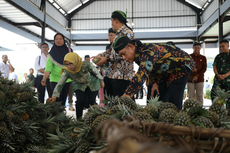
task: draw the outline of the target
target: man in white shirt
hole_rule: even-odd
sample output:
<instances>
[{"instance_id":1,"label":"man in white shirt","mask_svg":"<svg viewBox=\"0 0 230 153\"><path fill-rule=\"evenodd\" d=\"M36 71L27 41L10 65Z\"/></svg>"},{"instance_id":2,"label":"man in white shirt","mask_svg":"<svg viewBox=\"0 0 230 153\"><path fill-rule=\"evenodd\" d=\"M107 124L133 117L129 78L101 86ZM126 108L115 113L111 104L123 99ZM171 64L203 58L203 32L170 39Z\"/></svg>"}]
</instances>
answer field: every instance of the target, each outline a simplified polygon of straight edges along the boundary
<instances>
[{"instance_id":1,"label":"man in white shirt","mask_svg":"<svg viewBox=\"0 0 230 153\"><path fill-rule=\"evenodd\" d=\"M11 76L10 74L11 78L10 79L15 82L17 83L15 84L19 84L18 78L16 73L15 72L10 70Z\"/></svg>"},{"instance_id":2,"label":"man in white shirt","mask_svg":"<svg viewBox=\"0 0 230 153\"><path fill-rule=\"evenodd\" d=\"M22 84L22 83L26 83L27 81L27 73L24 73L24 77L21 79L19 83Z\"/></svg>"},{"instance_id":3,"label":"man in white shirt","mask_svg":"<svg viewBox=\"0 0 230 153\"><path fill-rule=\"evenodd\" d=\"M40 49L41 47L41 55L37 56L35 62L35 70L37 70L37 77L36 82L38 94L38 101L41 101L39 102L44 103L45 92L47 88L48 96L48 97L52 97L52 92L50 84L50 82L49 77L46 81L46 85L48 86L42 86L41 81L43 77L45 68L46 66L46 61L49 49L49 47L47 43L42 43Z\"/></svg>"},{"instance_id":4,"label":"man in white shirt","mask_svg":"<svg viewBox=\"0 0 230 153\"><path fill-rule=\"evenodd\" d=\"M10 70L13 71L14 71L14 67L11 65L10 60L9 60L7 55L2 55L2 62L0 64L0 70L1 76L3 76L5 78L9 79ZM7 62L8 60L8 64Z\"/></svg>"}]
</instances>

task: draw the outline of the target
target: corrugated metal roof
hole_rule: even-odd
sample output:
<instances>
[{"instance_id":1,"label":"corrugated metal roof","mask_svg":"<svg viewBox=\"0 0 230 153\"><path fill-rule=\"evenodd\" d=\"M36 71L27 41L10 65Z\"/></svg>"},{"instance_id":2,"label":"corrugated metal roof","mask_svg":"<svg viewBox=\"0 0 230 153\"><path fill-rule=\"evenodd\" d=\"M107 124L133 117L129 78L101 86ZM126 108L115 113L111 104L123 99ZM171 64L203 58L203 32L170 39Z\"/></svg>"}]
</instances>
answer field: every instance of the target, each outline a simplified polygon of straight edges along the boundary
<instances>
[{"instance_id":1,"label":"corrugated metal roof","mask_svg":"<svg viewBox=\"0 0 230 153\"><path fill-rule=\"evenodd\" d=\"M16 23L32 22L36 22L37 21L33 19L33 18L26 14L21 11L8 3L5 1L0 1L0 16L1 16L8 19L9 20Z\"/></svg>"},{"instance_id":2,"label":"corrugated metal roof","mask_svg":"<svg viewBox=\"0 0 230 153\"><path fill-rule=\"evenodd\" d=\"M210 0L184 0L187 2L200 9L205 8L208 4L208 3L212 1Z\"/></svg>"}]
</instances>

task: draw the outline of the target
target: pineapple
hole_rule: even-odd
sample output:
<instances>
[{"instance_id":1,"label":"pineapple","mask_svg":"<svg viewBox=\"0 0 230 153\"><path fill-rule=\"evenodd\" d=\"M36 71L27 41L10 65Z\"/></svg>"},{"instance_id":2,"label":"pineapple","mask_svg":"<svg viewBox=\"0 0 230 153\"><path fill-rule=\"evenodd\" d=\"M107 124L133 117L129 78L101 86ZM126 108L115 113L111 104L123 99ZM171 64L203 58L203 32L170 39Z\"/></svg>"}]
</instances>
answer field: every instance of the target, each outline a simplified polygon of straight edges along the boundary
<instances>
[{"instance_id":1,"label":"pineapple","mask_svg":"<svg viewBox=\"0 0 230 153\"><path fill-rule=\"evenodd\" d=\"M80 143L74 153L88 153L92 150L90 145L89 142L83 142L81 143Z\"/></svg>"},{"instance_id":2,"label":"pineapple","mask_svg":"<svg viewBox=\"0 0 230 153\"><path fill-rule=\"evenodd\" d=\"M112 107L107 109L106 112L106 114L110 115L118 113L120 111L119 106L120 105L116 105L112 106Z\"/></svg>"},{"instance_id":3,"label":"pineapple","mask_svg":"<svg viewBox=\"0 0 230 153\"><path fill-rule=\"evenodd\" d=\"M107 115L101 115L97 117L96 118L93 122L92 126L95 127L96 127L103 122L108 119L109 119L111 118Z\"/></svg>"},{"instance_id":4,"label":"pineapple","mask_svg":"<svg viewBox=\"0 0 230 153\"><path fill-rule=\"evenodd\" d=\"M168 102L162 102L159 107L159 112L161 112L165 109L171 108L177 111L177 108L175 104Z\"/></svg>"},{"instance_id":5,"label":"pineapple","mask_svg":"<svg viewBox=\"0 0 230 153\"><path fill-rule=\"evenodd\" d=\"M22 115L21 116L24 121L25 121L29 119L29 115L26 113L22 113Z\"/></svg>"},{"instance_id":6,"label":"pineapple","mask_svg":"<svg viewBox=\"0 0 230 153\"><path fill-rule=\"evenodd\" d=\"M149 121L147 122L152 121L153 121L153 120L152 116L145 112L137 112L133 114L141 121Z\"/></svg>"},{"instance_id":7,"label":"pineapple","mask_svg":"<svg viewBox=\"0 0 230 153\"><path fill-rule=\"evenodd\" d=\"M175 125L183 126L187 126L191 121L191 119L190 115L186 114L188 113L184 111L180 111L179 113L175 115L173 122Z\"/></svg>"},{"instance_id":8,"label":"pineapple","mask_svg":"<svg viewBox=\"0 0 230 153\"><path fill-rule=\"evenodd\" d=\"M7 124L3 121L0 121L0 127L4 127L7 128Z\"/></svg>"},{"instance_id":9,"label":"pineapple","mask_svg":"<svg viewBox=\"0 0 230 153\"><path fill-rule=\"evenodd\" d=\"M6 140L9 136L8 129L4 127L0 127L0 141Z\"/></svg>"},{"instance_id":10,"label":"pineapple","mask_svg":"<svg viewBox=\"0 0 230 153\"><path fill-rule=\"evenodd\" d=\"M210 106L209 110L214 112L218 115L220 116L218 117L222 117L226 116L226 110L222 108L222 106L217 103L214 103L214 104Z\"/></svg>"},{"instance_id":11,"label":"pineapple","mask_svg":"<svg viewBox=\"0 0 230 153\"><path fill-rule=\"evenodd\" d=\"M200 105L198 101L197 100L193 98L191 98L187 99L184 103L183 108L186 112L187 110L187 109L191 108L193 106L199 106Z\"/></svg>"},{"instance_id":12,"label":"pineapple","mask_svg":"<svg viewBox=\"0 0 230 153\"><path fill-rule=\"evenodd\" d=\"M134 111L139 112L144 112L145 111L143 106L142 106L138 104L137 105L137 109Z\"/></svg>"},{"instance_id":13,"label":"pineapple","mask_svg":"<svg viewBox=\"0 0 230 153\"><path fill-rule=\"evenodd\" d=\"M3 121L6 115L6 113L2 110L4 109L0 109L0 121Z\"/></svg>"},{"instance_id":14,"label":"pineapple","mask_svg":"<svg viewBox=\"0 0 230 153\"><path fill-rule=\"evenodd\" d=\"M4 118L4 121L8 124L11 122L12 118L7 112Z\"/></svg>"},{"instance_id":15,"label":"pineapple","mask_svg":"<svg viewBox=\"0 0 230 153\"><path fill-rule=\"evenodd\" d=\"M162 111L161 112L159 117L159 121L162 122L169 123L173 123L173 120L177 113L178 112L174 109L170 108L166 109L165 109Z\"/></svg>"},{"instance_id":16,"label":"pineapple","mask_svg":"<svg viewBox=\"0 0 230 153\"><path fill-rule=\"evenodd\" d=\"M0 101L3 101L5 98L5 93L1 91L0 92Z\"/></svg>"},{"instance_id":17,"label":"pineapple","mask_svg":"<svg viewBox=\"0 0 230 153\"><path fill-rule=\"evenodd\" d=\"M159 115L158 108L162 102L157 100L160 98L159 97L159 96L154 97L156 98L152 98L148 101L148 105L146 107L145 105L144 111L151 115L153 118L158 118Z\"/></svg>"},{"instance_id":18,"label":"pineapple","mask_svg":"<svg viewBox=\"0 0 230 153\"><path fill-rule=\"evenodd\" d=\"M216 112L212 111L208 110L210 111L207 111L207 112L209 116L210 121L211 120L214 125L216 125L218 121L218 116Z\"/></svg>"},{"instance_id":19,"label":"pineapple","mask_svg":"<svg viewBox=\"0 0 230 153\"><path fill-rule=\"evenodd\" d=\"M17 93L18 99L20 102L25 102L31 98L31 94L29 92L25 91L21 92L23 93Z\"/></svg>"},{"instance_id":20,"label":"pineapple","mask_svg":"<svg viewBox=\"0 0 230 153\"><path fill-rule=\"evenodd\" d=\"M94 120L95 120L98 115L99 114L95 114L93 113L91 114L90 114L84 117L84 125L91 126L92 126Z\"/></svg>"},{"instance_id":21,"label":"pineapple","mask_svg":"<svg viewBox=\"0 0 230 153\"><path fill-rule=\"evenodd\" d=\"M24 144L26 140L26 136L24 134L20 133L16 133L14 137L15 141L21 144Z\"/></svg>"},{"instance_id":22,"label":"pineapple","mask_svg":"<svg viewBox=\"0 0 230 153\"><path fill-rule=\"evenodd\" d=\"M223 90L218 86L217 85L216 90L212 91L214 93L212 94L216 96L215 97L213 101L213 104L217 103L218 104L222 106L222 105L226 103L226 99L230 98L230 91L225 91L223 88Z\"/></svg>"},{"instance_id":23,"label":"pineapple","mask_svg":"<svg viewBox=\"0 0 230 153\"><path fill-rule=\"evenodd\" d=\"M12 112L8 110L7 109L7 113L12 117L14 116L13 112Z\"/></svg>"},{"instance_id":24,"label":"pineapple","mask_svg":"<svg viewBox=\"0 0 230 153\"><path fill-rule=\"evenodd\" d=\"M132 110L135 110L137 107L137 105L131 98L123 96L119 98L118 101L120 104L123 104L127 106Z\"/></svg>"},{"instance_id":25,"label":"pineapple","mask_svg":"<svg viewBox=\"0 0 230 153\"><path fill-rule=\"evenodd\" d=\"M195 121L195 125L197 126L201 126L207 128L214 128L214 126L212 122L208 119L205 117L202 116L200 117Z\"/></svg>"},{"instance_id":26,"label":"pineapple","mask_svg":"<svg viewBox=\"0 0 230 153\"><path fill-rule=\"evenodd\" d=\"M49 124L47 127L47 132L52 134L56 134L56 130L57 126L54 124Z\"/></svg>"}]
</instances>

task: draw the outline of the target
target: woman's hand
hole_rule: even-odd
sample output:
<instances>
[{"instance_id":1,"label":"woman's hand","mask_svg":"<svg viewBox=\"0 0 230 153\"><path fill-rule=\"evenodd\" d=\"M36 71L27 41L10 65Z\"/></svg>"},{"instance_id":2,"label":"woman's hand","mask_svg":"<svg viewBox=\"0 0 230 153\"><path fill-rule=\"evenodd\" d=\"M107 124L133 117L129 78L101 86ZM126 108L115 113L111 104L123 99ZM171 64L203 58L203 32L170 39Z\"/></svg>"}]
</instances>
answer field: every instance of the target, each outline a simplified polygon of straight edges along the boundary
<instances>
[{"instance_id":1,"label":"woman's hand","mask_svg":"<svg viewBox=\"0 0 230 153\"><path fill-rule=\"evenodd\" d=\"M42 86L46 86L46 80L42 80L41 82Z\"/></svg>"},{"instance_id":2,"label":"woman's hand","mask_svg":"<svg viewBox=\"0 0 230 153\"><path fill-rule=\"evenodd\" d=\"M49 102L54 103L56 100L56 96L51 97L53 98L47 98L46 102L47 101L51 101Z\"/></svg>"},{"instance_id":3,"label":"woman's hand","mask_svg":"<svg viewBox=\"0 0 230 153\"><path fill-rule=\"evenodd\" d=\"M101 88L104 88L105 86L104 82L101 82Z\"/></svg>"},{"instance_id":4,"label":"woman's hand","mask_svg":"<svg viewBox=\"0 0 230 153\"><path fill-rule=\"evenodd\" d=\"M159 87L157 83L155 83L152 85L151 92L151 97L154 98L154 94L156 90L157 94L161 94L159 92Z\"/></svg>"},{"instance_id":5,"label":"woman's hand","mask_svg":"<svg viewBox=\"0 0 230 153\"><path fill-rule=\"evenodd\" d=\"M122 96L130 98L132 97L124 93Z\"/></svg>"}]
</instances>

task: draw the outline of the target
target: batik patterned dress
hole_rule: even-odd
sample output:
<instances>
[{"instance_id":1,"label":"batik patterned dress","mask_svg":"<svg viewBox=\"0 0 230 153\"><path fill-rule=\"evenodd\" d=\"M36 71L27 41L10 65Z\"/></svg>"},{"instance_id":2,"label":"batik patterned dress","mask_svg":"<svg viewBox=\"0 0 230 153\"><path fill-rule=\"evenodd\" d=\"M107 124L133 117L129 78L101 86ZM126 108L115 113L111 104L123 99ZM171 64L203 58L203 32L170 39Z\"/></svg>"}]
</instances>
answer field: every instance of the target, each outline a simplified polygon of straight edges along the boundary
<instances>
[{"instance_id":1,"label":"batik patterned dress","mask_svg":"<svg viewBox=\"0 0 230 153\"><path fill-rule=\"evenodd\" d=\"M96 68L96 67L91 65L90 62L86 61L84 61L82 65L82 67L80 71L74 74L64 70L59 81L54 90L52 97L54 96L59 97L61 91L64 85L66 80L69 78L72 80L73 80L73 91L80 90L84 92L87 87L89 87L91 91L98 91L100 88L100 83L103 82L103 78L99 72Z\"/></svg>"}]
</instances>

